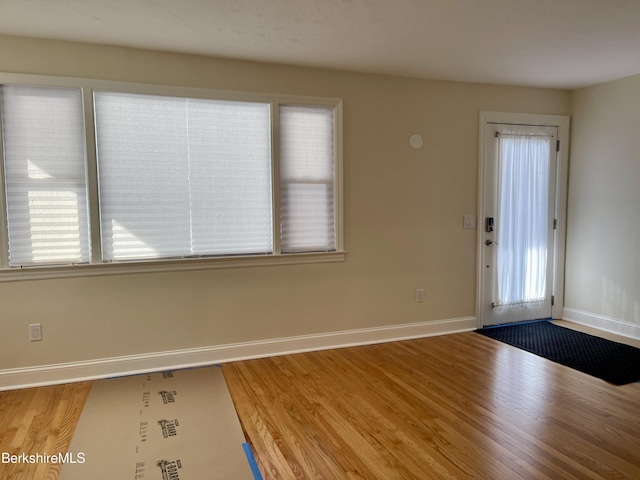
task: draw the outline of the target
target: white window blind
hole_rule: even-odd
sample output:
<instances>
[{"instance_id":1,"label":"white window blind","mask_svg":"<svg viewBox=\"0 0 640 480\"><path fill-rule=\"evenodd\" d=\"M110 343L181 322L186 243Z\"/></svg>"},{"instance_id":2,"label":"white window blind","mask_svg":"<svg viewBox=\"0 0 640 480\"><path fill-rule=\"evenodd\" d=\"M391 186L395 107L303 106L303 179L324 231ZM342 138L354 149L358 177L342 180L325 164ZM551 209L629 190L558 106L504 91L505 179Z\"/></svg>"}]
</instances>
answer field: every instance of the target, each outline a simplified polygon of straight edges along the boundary
<instances>
[{"instance_id":1,"label":"white window blind","mask_svg":"<svg viewBox=\"0 0 640 480\"><path fill-rule=\"evenodd\" d=\"M334 190L334 121L333 108L326 107L280 106L280 201L281 223L281 249L283 253L322 251L332 251L336 249Z\"/></svg>"},{"instance_id":2,"label":"white window blind","mask_svg":"<svg viewBox=\"0 0 640 480\"><path fill-rule=\"evenodd\" d=\"M103 252L104 260L118 260L235 254L256 254L272 252L270 126L270 106L266 103L234 102L103 92L95 94L95 106Z\"/></svg>"},{"instance_id":3,"label":"white window blind","mask_svg":"<svg viewBox=\"0 0 640 480\"><path fill-rule=\"evenodd\" d=\"M14 267L38 264L90 262L85 166L85 143L81 92L77 89L22 86L1 86L2 124L5 182L7 213L9 266Z\"/></svg>"},{"instance_id":4,"label":"white window blind","mask_svg":"<svg viewBox=\"0 0 640 480\"><path fill-rule=\"evenodd\" d=\"M341 260L341 176L340 127L342 110L340 99L277 96L158 86L146 91L144 86L107 81L8 74L0 73L0 207L0 280L119 273L125 271L157 271ZM146 261L239 256L216 260L166 262ZM109 262L128 262L127 267L100 266ZM27 268L51 265L56 268ZM94 128L88 139L85 133Z\"/></svg>"}]
</instances>

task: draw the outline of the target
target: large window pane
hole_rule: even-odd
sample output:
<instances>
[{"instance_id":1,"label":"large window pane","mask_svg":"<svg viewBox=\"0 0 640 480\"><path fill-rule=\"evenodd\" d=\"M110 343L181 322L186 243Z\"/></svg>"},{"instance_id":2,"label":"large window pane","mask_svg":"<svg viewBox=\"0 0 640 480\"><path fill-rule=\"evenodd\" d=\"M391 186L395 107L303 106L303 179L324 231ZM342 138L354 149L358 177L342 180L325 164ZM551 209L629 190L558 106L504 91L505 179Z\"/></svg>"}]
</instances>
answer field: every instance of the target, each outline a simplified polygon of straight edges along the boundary
<instances>
[{"instance_id":1,"label":"large window pane","mask_svg":"<svg viewBox=\"0 0 640 480\"><path fill-rule=\"evenodd\" d=\"M104 260L118 260L206 255L268 253L272 251L270 142L269 125L269 105L115 93L96 93L95 98L103 251Z\"/></svg>"},{"instance_id":2,"label":"large window pane","mask_svg":"<svg viewBox=\"0 0 640 480\"><path fill-rule=\"evenodd\" d=\"M5 165L5 183L9 245L9 265L13 267L37 264L66 263L81 263L90 261L87 199L85 173L85 146L81 92L77 89L21 86L1 86L3 148Z\"/></svg>"},{"instance_id":3,"label":"large window pane","mask_svg":"<svg viewBox=\"0 0 640 480\"><path fill-rule=\"evenodd\" d=\"M182 256L190 253L190 226L188 168L187 114L184 99L105 93L95 93L95 105L103 260L124 260Z\"/></svg>"},{"instance_id":4,"label":"large window pane","mask_svg":"<svg viewBox=\"0 0 640 480\"><path fill-rule=\"evenodd\" d=\"M270 109L268 104L217 102L205 100L189 100L189 137L191 181L191 197L193 248L195 254L231 254L272 253L272 231Z\"/></svg>"}]
</instances>

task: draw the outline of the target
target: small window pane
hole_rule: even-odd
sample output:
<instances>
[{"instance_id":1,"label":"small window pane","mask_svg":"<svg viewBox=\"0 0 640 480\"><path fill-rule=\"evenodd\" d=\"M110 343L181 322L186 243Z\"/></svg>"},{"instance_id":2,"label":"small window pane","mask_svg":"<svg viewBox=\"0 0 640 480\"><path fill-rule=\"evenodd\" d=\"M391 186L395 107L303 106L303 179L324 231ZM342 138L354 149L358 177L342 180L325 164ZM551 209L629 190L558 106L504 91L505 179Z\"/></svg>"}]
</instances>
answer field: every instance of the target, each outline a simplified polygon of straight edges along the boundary
<instances>
[{"instance_id":1,"label":"small window pane","mask_svg":"<svg viewBox=\"0 0 640 480\"><path fill-rule=\"evenodd\" d=\"M314 251L332 251L336 249L334 190L334 126L333 107L315 107L281 106L280 111L280 176L281 248L283 253Z\"/></svg>"},{"instance_id":2,"label":"small window pane","mask_svg":"<svg viewBox=\"0 0 640 480\"><path fill-rule=\"evenodd\" d=\"M90 260L87 199L85 173L85 145L81 91L77 89L18 86L1 86L1 90L7 213L9 241L9 265L13 267L37 264L64 263L84 263Z\"/></svg>"}]
</instances>

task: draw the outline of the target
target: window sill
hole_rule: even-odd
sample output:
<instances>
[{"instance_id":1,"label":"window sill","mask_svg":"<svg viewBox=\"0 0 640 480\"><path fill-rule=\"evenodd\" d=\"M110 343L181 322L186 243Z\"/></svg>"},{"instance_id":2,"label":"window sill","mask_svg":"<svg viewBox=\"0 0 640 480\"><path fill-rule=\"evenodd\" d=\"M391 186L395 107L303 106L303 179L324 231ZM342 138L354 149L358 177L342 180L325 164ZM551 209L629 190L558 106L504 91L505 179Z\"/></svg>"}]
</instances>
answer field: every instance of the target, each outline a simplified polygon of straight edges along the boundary
<instances>
[{"instance_id":1,"label":"window sill","mask_svg":"<svg viewBox=\"0 0 640 480\"><path fill-rule=\"evenodd\" d=\"M161 260L96 264L53 266L39 266L0 270L0 282L62 278L149 273L181 271L204 270L266 266L344 262L346 252L327 252L325 253L306 253L279 255L263 255L224 257L200 259Z\"/></svg>"}]
</instances>

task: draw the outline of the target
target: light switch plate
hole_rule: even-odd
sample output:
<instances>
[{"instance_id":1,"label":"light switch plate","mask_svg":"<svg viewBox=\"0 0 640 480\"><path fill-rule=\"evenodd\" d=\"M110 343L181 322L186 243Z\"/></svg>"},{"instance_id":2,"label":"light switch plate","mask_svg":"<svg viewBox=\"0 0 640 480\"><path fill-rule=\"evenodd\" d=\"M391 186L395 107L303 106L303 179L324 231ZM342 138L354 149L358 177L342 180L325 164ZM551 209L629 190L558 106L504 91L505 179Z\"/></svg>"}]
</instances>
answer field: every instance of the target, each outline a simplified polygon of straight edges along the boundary
<instances>
[{"instance_id":1,"label":"light switch plate","mask_svg":"<svg viewBox=\"0 0 640 480\"><path fill-rule=\"evenodd\" d=\"M476 216L474 215L464 215L464 219L463 224L465 229L472 229L476 228Z\"/></svg>"}]
</instances>

